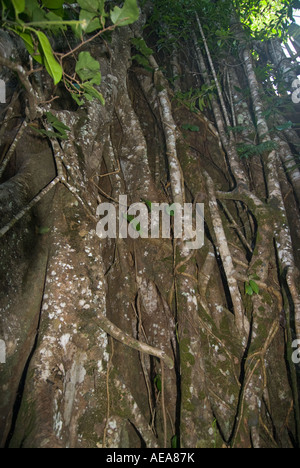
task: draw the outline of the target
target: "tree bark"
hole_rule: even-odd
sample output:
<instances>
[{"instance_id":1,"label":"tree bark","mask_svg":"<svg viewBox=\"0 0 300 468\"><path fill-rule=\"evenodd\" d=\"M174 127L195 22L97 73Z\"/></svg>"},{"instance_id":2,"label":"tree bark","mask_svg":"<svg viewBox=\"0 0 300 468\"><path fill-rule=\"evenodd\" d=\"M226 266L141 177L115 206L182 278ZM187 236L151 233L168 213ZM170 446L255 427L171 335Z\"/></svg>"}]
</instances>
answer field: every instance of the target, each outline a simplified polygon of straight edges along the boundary
<instances>
[{"instance_id":1,"label":"tree bark","mask_svg":"<svg viewBox=\"0 0 300 468\"><path fill-rule=\"evenodd\" d=\"M8 80L8 102L0 108L6 119L0 132L1 154L0 177L0 271L2 287L0 297L0 339L6 343L6 364L0 364L0 424L1 446L13 448L116 448L207 447L290 447L299 445L300 426L298 393L299 373L292 360L293 340L300 335L300 306L297 264L298 238L292 225L299 212L298 171L290 165L291 140L298 139L295 131L285 140L278 132L274 137L264 115L264 88L257 82L255 67L240 24L231 26L243 59L242 64L233 54L224 66L224 51L212 51L199 17L192 38L181 42L192 54L174 52L170 71L189 70L195 88L199 82L210 86L213 78L217 91L210 97L211 109L193 111L175 92L187 93L187 79L182 75L173 90L164 55L159 53L149 57L149 67L144 68L132 59L132 37L143 38L147 9L143 10L138 23L114 30L110 44L98 39L86 47L100 63L105 107L95 100L77 108L61 87L56 91L64 97L43 106L52 93L42 73L34 80L26 74L26 55L11 67L8 58L0 60L0 74ZM119 195L127 195L128 203L205 204L205 246L195 252L187 247L188 235L181 239L99 239L96 234L98 203L108 202L118 208ZM45 138L33 130L47 124L32 112L35 99L42 114L47 108L70 129L67 141ZM271 143L279 144L271 151L241 160L239 145ZM239 81L249 84L250 95L245 100ZM228 79L223 84L219 77L224 71ZM18 73L18 83L10 72Z\"/></svg>"}]
</instances>

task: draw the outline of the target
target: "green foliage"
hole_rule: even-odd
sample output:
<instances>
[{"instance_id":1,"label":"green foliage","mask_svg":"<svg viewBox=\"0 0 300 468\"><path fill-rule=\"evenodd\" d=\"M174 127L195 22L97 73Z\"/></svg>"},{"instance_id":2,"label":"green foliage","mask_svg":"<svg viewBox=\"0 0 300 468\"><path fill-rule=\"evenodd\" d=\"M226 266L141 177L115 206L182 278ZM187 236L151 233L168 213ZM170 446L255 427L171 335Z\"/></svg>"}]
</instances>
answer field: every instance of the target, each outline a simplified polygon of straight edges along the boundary
<instances>
[{"instance_id":1,"label":"green foliage","mask_svg":"<svg viewBox=\"0 0 300 468\"><path fill-rule=\"evenodd\" d=\"M171 448L174 449L178 449L179 447L179 443L178 436L176 435L172 437L171 442Z\"/></svg>"},{"instance_id":2,"label":"green foliage","mask_svg":"<svg viewBox=\"0 0 300 468\"><path fill-rule=\"evenodd\" d=\"M167 214L171 217L175 217L175 210L174 210L172 205L170 206L166 206L166 208L165 209Z\"/></svg>"},{"instance_id":3,"label":"green foliage","mask_svg":"<svg viewBox=\"0 0 300 468\"><path fill-rule=\"evenodd\" d=\"M50 112L46 112L46 116L48 123L52 126L53 130L53 131L44 130L33 127L32 128L41 135L46 136L50 138L56 138L62 140L67 140L68 138L67 132L69 132L70 128L64 124L58 119Z\"/></svg>"},{"instance_id":4,"label":"green foliage","mask_svg":"<svg viewBox=\"0 0 300 468\"><path fill-rule=\"evenodd\" d=\"M40 235L44 235L48 234L51 230L51 228L47 227L41 227L39 228L38 229L38 234Z\"/></svg>"},{"instance_id":5,"label":"green foliage","mask_svg":"<svg viewBox=\"0 0 300 468\"><path fill-rule=\"evenodd\" d=\"M192 112L197 113L200 109L201 113L206 107L210 107L210 97L214 94L215 90L215 85L214 83L209 86L204 84L201 88L197 89L192 88L186 93L181 92L177 92L175 96L177 100L188 108Z\"/></svg>"},{"instance_id":6,"label":"green foliage","mask_svg":"<svg viewBox=\"0 0 300 468\"><path fill-rule=\"evenodd\" d=\"M294 20L294 13L293 9L299 7L299 0L236 0L234 3L243 23L248 29L252 36L257 39L264 40L273 37L279 37L283 39L287 38L289 33L289 25L296 20Z\"/></svg>"},{"instance_id":7,"label":"green foliage","mask_svg":"<svg viewBox=\"0 0 300 468\"><path fill-rule=\"evenodd\" d=\"M54 57L53 53L52 48L48 39L42 31L36 30L34 32L38 38L40 55L42 62L50 76L53 78L55 86L61 81L63 75L63 71L61 66Z\"/></svg>"},{"instance_id":8,"label":"green foliage","mask_svg":"<svg viewBox=\"0 0 300 468\"><path fill-rule=\"evenodd\" d=\"M253 156L258 155L262 156L265 154L277 149L278 147L277 143L273 141L268 141L258 145L246 144L242 144L237 146L238 153L241 158L245 158L247 159Z\"/></svg>"},{"instance_id":9,"label":"green foliage","mask_svg":"<svg viewBox=\"0 0 300 468\"><path fill-rule=\"evenodd\" d=\"M117 5L112 11L110 16L113 23L114 24L120 26L125 26L133 23L138 20L139 16L139 8L138 8L136 0L125 0L125 2L123 8L119 8Z\"/></svg>"},{"instance_id":10,"label":"green foliage","mask_svg":"<svg viewBox=\"0 0 300 468\"><path fill-rule=\"evenodd\" d=\"M285 131L290 129L293 128L294 124L290 121L287 122L281 125L276 126L275 129L275 130L280 131Z\"/></svg>"},{"instance_id":11,"label":"green foliage","mask_svg":"<svg viewBox=\"0 0 300 468\"><path fill-rule=\"evenodd\" d=\"M12 0L12 2L15 12L17 18L25 9L25 0Z\"/></svg>"},{"instance_id":12,"label":"green foliage","mask_svg":"<svg viewBox=\"0 0 300 468\"><path fill-rule=\"evenodd\" d=\"M138 232L142 234L141 229L141 224L136 220L135 216L126 214L128 215L124 215L124 219L126 219L133 229Z\"/></svg>"},{"instance_id":13,"label":"green foliage","mask_svg":"<svg viewBox=\"0 0 300 468\"><path fill-rule=\"evenodd\" d=\"M254 280L250 280L250 281L245 283L245 291L247 295L252 296L255 294L257 295L260 293L260 289L256 282Z\"/></svg>"},{"instance_id":14,"label":"green foliage","mask_svg":"<svg viewBox=\"0 0 300 468\"><path fill-rule=\"evenodd\" d=\"M138 54L134 55L131 59L135 60L147 70L149 71L153 71L152 67L150 67L149 62L149 57L155 52L150 48L148 47L144 39L140 38L132 38L131 43L132 41L132 44L138 52Z\"/></svg>"},{"instance_id":15,"label":"green foliage","mask_svg":"<svg viewBox=\"0 0 300 468\"><path fill-rule=\"evenodd\" d=\"M93 100L94 98L98 99L104 106L105 101L102 95L95 87L95 85L99 86L101 83L102 76L101 78L100 66L99 62L93 58L89 52L81 52L79 55L75 70L81 82L73 83L72 82L70 91L73 98L79 105L83 105L84 101L83 97L89 101Z\"/></svg>"},{"instance_id":16,"label":"green foliage","mask_svg":"<svg viewBox=\"0 0 300 468\"><path fill-rule=\"evenodd\" d=\"M80 13L79 18L82 23L81 27L83 31L87 34L89 34L100 29L104 27L104 19L106 15L104 10L105 4L105 0L98 0L94 1L90 0L81 0L78 2L82 9L81 9Z\"/></svg>"},{"instance_id":17,"label":"green foliage","mask_svg":"<svg viewBox=\"0 0 300 468\"><path fill-rule=\"evenodd\" d=\"M149 212L152 212L152 202L150 200L142 199L142 200L147 206Z\"/></svg>"},{"instance_id":18,"label":"green foliage","mask_svg":"<svg viewBox=\"0 0 300 468\"><path fill-rule=\"evenodd\" d=\"M159 0L153 0L153 13L148 24L154 27L159 37L157 44L158 50L165 49L169 52L174 47L178 48L182 44L181 39L189 42L192 30L197 31L197 26L195 18L195 12L197 12L203 21L205 31L208 41L211 41L212 51L215 47L217 34L219 39L219 46L230 37L229 25L233 9L233 2L230 0L220 0L213 2L209 0L172 0L172 5L170 9L170 2Z\"/></svg>"},{"instance_id":19,"label":"green foliage","mask_svg":"<svg viewBox=\"0 0 300 468\"><path fill-rule=\"evenodd\" d=\"M190 124L184 124L183 126L182 124L182 129L193 132L199 132L200 130L201 129L197 126Z\"/></svg>"},{"instance_id":20,"label":"green foliage","mask_svg":"<svg viewBox=\"0 0 300 468\"><path fill-rule=\"evenodd\" d=\"M69 28L81 39L83 45L85 44L84 35L94 33L95 38L107 31L111 31L117 27L131 24L139 18L139 11L137 0L125 0L122 8L115 6L109 14L106 5L107 0L78 0L77 4L60 0L0 0L1 13L0 27L10 30L22 39L27 50L34 60L44 67L52 78L56 87L64 78L64 84L80 106L87 100L97 99L104 105L105 101L102 95L96 88L101 82L100 64L88 53L83 51L79 56L74 75L71 77L65 73L63 61L64 57L76 52L80 47L76 47L74 51L70 51L64 55L55 53L51 45L48 35L59 34ZM106 20L109 16L114 25L106 26Z\"/></svg>"},{"instance_id":21,"label":"green foliage","mask_svg":"<svg viewBox=\"0 0 300 468\"><path fill-rule=\"evenodd\" d=\"M154 383L158 392L161 392L162 390L162 382L161 377L160 375L156 375L156 377L154 379Z\"/></svg>"},{"instance_id":22,"label":"green foliage","mask_svg":"<svg viewBox=\"0 0 300 468\"><path fill-rule=\"evenodd\" d=\"M78 60L76 66L76 72L80 79L84 82L89 81L93 84L99 85L101 81L100 65L98 61L93 58L89 52L80 52Z\"/></svg>"}]
</instances>

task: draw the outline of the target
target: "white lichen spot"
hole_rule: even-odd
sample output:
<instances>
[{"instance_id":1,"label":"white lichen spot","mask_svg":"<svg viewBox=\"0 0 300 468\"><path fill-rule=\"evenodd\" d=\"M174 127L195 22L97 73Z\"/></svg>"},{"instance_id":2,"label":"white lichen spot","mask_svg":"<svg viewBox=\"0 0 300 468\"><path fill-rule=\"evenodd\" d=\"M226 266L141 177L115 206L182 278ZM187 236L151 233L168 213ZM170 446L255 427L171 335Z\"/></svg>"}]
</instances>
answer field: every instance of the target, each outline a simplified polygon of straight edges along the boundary
<instances>
[{"instance_id":1,"label":"white lichen spot","mask_svg":"<svg viewBox=\"0 0 300 468\"><path fill-rule=\"evenodd\" d=\"M69 343L71 336L70 334L64 334L60 339L60 343L62 347L63 348L65 353L66 353L67 345Z\"/></svg>"}]
</instances>

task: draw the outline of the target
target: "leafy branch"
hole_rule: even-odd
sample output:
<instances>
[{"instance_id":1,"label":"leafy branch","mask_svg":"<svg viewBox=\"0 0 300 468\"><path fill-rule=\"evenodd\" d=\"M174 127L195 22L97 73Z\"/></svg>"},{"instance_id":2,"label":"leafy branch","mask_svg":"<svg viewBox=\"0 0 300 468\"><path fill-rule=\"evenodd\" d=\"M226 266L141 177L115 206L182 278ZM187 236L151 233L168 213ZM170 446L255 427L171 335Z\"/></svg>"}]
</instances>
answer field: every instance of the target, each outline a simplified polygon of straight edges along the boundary
<instances>
[{"instance_id":1,"label":"leafy branch","mask_svg":"<svg viewBox=\"0 0 300 468\"><path fill-rule=\"evenodd\" d=\"M45 68L56 86L62 81L79 106L86 100L98 99L104 105L104 98L97 88L101 83L100 64L89 54L85 52L80 53L72 76L65 71L64 60L71 55L75 56L84 46L108 32L114 31L118 27L130 25L139 18L139 9L136 0L125 0L122 8L115 6L109 13L106 4L106 0L79 0L75 9L69 3L62 0L44 0L41 5L38 0L11 0L0 0L2 15L1 27L14 33L21 38L28 52L33 59ZM71 28L75 36L81 39L80 43L74 48L63 54L54 51L47 35L61 34L69 28ZM1 64L15 71L13 62L8 59L5 64L1 61ZM107 17L112 24L106 26ZM25 84L24 71L21 81ZM86 34L91 36L86 38ZM31 70L27 77L31 74Z\"/></svg>"}]
</instances>

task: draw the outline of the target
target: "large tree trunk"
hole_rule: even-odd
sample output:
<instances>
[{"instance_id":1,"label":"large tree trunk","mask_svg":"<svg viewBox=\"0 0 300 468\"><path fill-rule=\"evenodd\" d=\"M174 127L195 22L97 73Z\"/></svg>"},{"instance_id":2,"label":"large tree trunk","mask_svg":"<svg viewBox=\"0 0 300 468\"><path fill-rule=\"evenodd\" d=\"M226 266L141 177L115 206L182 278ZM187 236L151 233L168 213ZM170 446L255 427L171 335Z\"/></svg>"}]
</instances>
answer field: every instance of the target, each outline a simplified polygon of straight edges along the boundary
<instances>
[{"instance_id":1,"label":"large tree trunk","mask_svg":"<svg viewBox=\"0 0 300 468\"><path fill-rule=\"evenodd\" d=\"M268 130L259 101L259 85L256 80L250 55L239 32L233 31L240 43L244 67L236 64L233 56L228 82L231 86L231 104L216 96L212 98L213 123L200 112L194 113L174 99L174 93L157 64L167 67L163 55L150 58L151 72L132 63L131 37L142 37L144 15L134 26L117 29L110 45L101 41L89 45L89 50L100 63L103 80L101 90L106 100L105 108L95 100L78 109L63 92L60 100L52 103L52 112L71 129L68 140L58 144L36 134L30 126L21 127L25 113L23 96L13 92L22 90L13 75L4 66L1 73L8 84L10 108L1 105L2 117L8 119L0 130L2 155L6 156L13 141L17 144L2 177L0 188L0 208L2 228L54 179L45 196L0 238L1 310L0 335L6 346L6 364L0 364L0 430L1 446L21 448L163 447L181 443L182 447L291 447L299 444L299 406L297 386L299 376L291 359L293 338L299 337L299 292L296 266L299 262L299 227L298 184L294 186L283 157L291 146L278 134L281 152L269 151L265 160L259 155L244 161L238 157L237 145L255 138L253 111L261 126L261 143L265 143ZM116 203L120 195L127 195L130 202L205 202L205 247L193 252L186 252L184 243L173 239L99 239L96 234L96 209L100 202ZM198 73L205 84L213 68L205 38L200 45L194 36L192 60L176 50L176 63L195 74L195 87ZM128 339L118 340L112 324L128 336L159 351L174 361L174 369L167 361L133 348ZM246 102L238 90L238 80L250 86L252 101ZM244 131L236 137L226 127L234 115ZM41 95L48 97L46 73L34 85ZM245 295L245 283L252 279L260 288L259 294ZM190 78L183 74L175 89L188 90ZM64 178L59 177L58 153L63 155ZM181 129L186 124L200 130L195 132ZM5 39L12 49L17 46L8 35Z\"/></svg>"}]
</instances>

